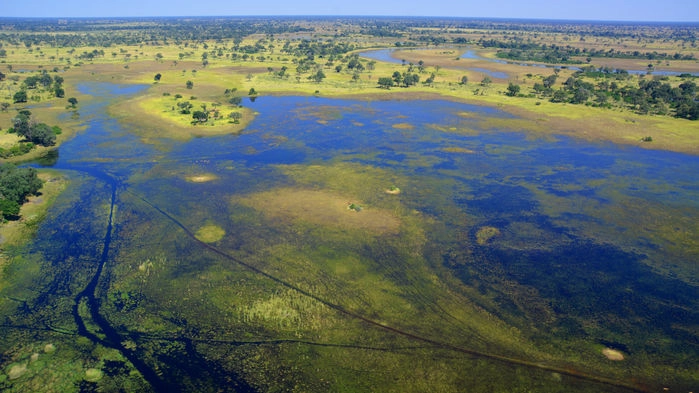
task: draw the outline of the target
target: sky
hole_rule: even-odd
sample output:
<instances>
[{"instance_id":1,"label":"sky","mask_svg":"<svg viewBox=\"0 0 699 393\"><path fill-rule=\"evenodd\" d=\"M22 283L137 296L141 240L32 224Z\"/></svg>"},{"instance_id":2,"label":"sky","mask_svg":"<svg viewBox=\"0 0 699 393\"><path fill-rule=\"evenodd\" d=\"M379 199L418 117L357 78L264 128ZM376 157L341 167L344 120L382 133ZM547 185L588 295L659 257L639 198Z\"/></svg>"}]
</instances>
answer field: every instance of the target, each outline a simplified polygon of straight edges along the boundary
<instances>
[{"instance_id":1,"label":"sky","mask_svg":"<svg viewBox=\"0 0 699 393\"><path fill-rule=\"evenodd\" d=\"M625 21L699 22L699 0L501 0L343 0L207 0L203 1L183 0L8 0L0 9L0 17L114 17L145 16L212 16L273 15L353 15L376 16L441 16L499 18Z\"/></svg>"}]
</instances>

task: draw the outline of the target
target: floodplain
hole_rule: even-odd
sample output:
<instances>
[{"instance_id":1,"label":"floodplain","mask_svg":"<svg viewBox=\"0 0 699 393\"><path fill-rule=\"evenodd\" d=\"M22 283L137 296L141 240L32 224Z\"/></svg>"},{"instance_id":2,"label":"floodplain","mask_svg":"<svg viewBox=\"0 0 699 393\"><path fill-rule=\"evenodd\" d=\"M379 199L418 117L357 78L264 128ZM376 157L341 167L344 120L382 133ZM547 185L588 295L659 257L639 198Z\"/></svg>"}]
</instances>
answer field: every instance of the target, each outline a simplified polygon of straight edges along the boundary
<instances>
[{"instance_id":1,"label":"floodplain","mask_svg":"<svg viewBox=\"0 0 699 393\"><path fill-rule=\"evenodd\" d=\"M675 40L659 40L669 32L663 27L643 26L647 42L640 43L630 27L493 21L384 19L222 19L195 20L83 21L63 30L47 21L1 20L5 70L1 100L12 102L0 115L4 131L22 109L62 130L56 145L8 159L48 169L47 205L37 221L28 213L10 224L23 234L2 245L3 263L0 275L1 390L11 392L27 391L446 392L602 392L692 391L697 388L698 316L699 198L695 175L699 170L699 131L690 109L668 102L616 100L609 82L606 100L591 93L586 102L573 102L592 79L603 89L607 76L575 71L572 67L647 64L642 52L656 53L652 71L616 80L617 88L668 84L682 91L689 89L699 68L691 38L698 26L675 26ZM577 56L581 64L553 63L546 67L488 61L499 57L491 45L519 34L544 44L567 42L578 52L612 48L638 58ZM64 98L47 89L22 87L26 76L44 73L63 78ZM52 45L37 27L58 29L65 43ZM537 86L553 74L558 97ZM365 53L390 48L391 60L374 60ZM27 103L11 101L22 88L31 93ZM1 141L9 146L22 138L8 132ZM505 73L507 78L488 77L482 70ZM655 69L681 73L654 76Z\"/></svg>"}]
</instances>

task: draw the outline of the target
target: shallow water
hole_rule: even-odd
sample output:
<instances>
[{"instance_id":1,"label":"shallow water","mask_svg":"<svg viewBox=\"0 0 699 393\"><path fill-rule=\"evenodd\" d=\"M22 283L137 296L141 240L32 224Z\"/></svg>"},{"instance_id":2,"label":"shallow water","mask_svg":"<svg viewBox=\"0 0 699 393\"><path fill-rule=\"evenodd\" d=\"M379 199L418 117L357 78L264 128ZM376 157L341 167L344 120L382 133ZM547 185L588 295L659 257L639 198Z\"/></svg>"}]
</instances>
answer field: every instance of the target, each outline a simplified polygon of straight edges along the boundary
<instances>
[{"instance_id":1,"label":"shallow water","mask_svg":"<svg viewBox=\"0 0 699 393\"><path fill-rule=\"evenodd\" d=\"M128 385L137 390L312 391L459 391L466 385L477 391L629 391L652 391L669 385L674 392L696 387L696 366L685 360L697 357L697 241L699 216L698 157L559 137L536 138L524 133L483 128L482 120L510 116L494 109L443 101L392 101L368 102L310 97L261 97L245 104L260 114L242 134L146 145L104 112L109 101L145 88L86 83L80 90L96 98L80 110L89 128L62 147L55 168L66 171L74 181L41 226L34 244L17 252L3 292L3 366L25 362L29 371L22 378L0 380L3 390L21 391L33 386L110 389ZM606 346L624 353L624 362L609 362L601 352ZM98 382L83 378L88 367L103 370ZM203 228L226 235L201 242ZM56 353L40 352L46 343L56 343ZM401 189L398 195L385 193L392 185ZM351 203L362 206L359 212L344 208ZM492 236L478 239L485 227Z\"/></svg>"}]
</instances>

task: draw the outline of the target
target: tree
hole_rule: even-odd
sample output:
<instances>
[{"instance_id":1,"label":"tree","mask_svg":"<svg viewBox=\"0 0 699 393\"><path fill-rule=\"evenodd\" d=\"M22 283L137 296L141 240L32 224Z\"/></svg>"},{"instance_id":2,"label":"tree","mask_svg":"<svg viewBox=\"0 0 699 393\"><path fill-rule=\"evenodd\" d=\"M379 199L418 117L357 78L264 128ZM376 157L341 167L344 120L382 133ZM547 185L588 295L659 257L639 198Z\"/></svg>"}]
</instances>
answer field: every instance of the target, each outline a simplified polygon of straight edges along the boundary
<instances>
[{"instance_id":1,"label":"tree","mask_svg":"<svg viewBox=\"0 0 699 393\"><path fill-rule=\"evenodd\" d=\"M78 100L74 97L70 97L68 100L69 104L74 108L75 108L76 104L77 106Z\"/></svg>"},{"instance_id":2,"label":"tree","mask_svg":"<svg viewBox=\"0 0 699 393\"><path fill-rule=\"evenodd\" d=\"M161 80L162 75L159 73L158 73L154 76L154 80L157 82Z\"/></svg>"},{"instance_id":3,"label":"tree","mask_svg":"<svg viewBox=\"0 0 699 393\"><path fill-rule=\"evenodd\" d=\"M394 85L394 80L390 77L380 77L378 81L379 87L383 88L388 89Z\"/></svg>"},{"instance_id":4,"label":"tree","mask_svg":"<svg viewBox=\"0 0 699 393\"><path fill-rule=\"evenodd\" d=\"M65 95L65 90L61 87L57 87L54 89L54 93L55 97L59 98L63 98Z\"/></svg>"},{"instance_id":5,"label":"tree","mask_svg":"<svg viewBox=\"0 0 699 393\"><path fill-rule=\"evenodd\" d=\"M315 74L312 75L308 78L318 83L320 83L324 78L325 80L326 76L322 70L318 70Z\"/></svg>"},{"instance_id":6,"label":"tree","mask_svg":"<svg viewBox=\"0 0 699 393\"><path fill-rule=\"evenodd\" d=\"M7 163L5 164L0 164L0 210L5 218L15 216L19 213L19 206L25 202L28 195L36 194L43 184L37 175L37 171L33 168L18 168L12 164Z\"/></svg>"},{"instance_id":7,"label":"tree","mask_svg":"<svg viewBox=\"0 0 699 393\"><path fill-rule=\"evenodd\" d=\"M20 212L20 206L17 202L6 199L0 197L0 213L3 217L5 219L13 218L18 216Z\"/></svg>"},{"instance_id":8,"label":"tree","mask_svg":"<svg viewBox=\"0 0 699 393\"><path fill-rule=\"evenodd\" d=\"M465 74L464 76L462 76L460 80L460 84L465 85L468 83L468 78Z\"/></svg>"},{"instance_id":9,"label":"tree","mask_svg":"<svg viewBox=\"0 0 699 393\"><path fill-rule=\"evenodd\" d=\"M514 97L520 92L520 86L512 83L509 83L506 94L507 96Z\"/></svg>"},{"instance_id":10,"label":"tree","mask_svg":"<svg viewBox=\"0 0 699 393\"><path fill-rule=\"evenodd\" d=\"M29 115L25 113L20 112L16 117L12 119L14 132L19 135L25 137L30 134L30 113Z\"/></svg>"},{"instance_id":11,"label":"tree","mask_svg":"<svg viewBox=\"0 0 699 393\"><path fill-rule=\"evenodd\" d=\"M399 71L395 71L392 76L393 80L395 85L400 85L402 81L402 76L400 72Z\"/></svg>"},{"instance_id":12,"label":"tree","mask_svg":"<svg viewBox=\"0 0 699 393\"><path fill-rule=\"evenodd\" d=\"M27 92L24 90L19 90L21 91L17 91L13 96L13 102L16 103L23 103L27 102Z\"/></svg>"},{"instance_id":13,"label":"tree","mask_svg":"<svg viewBox=\"0 0 699 393\"><path fill-rule=\"evenodd\" d=\"M488 86L492 83L492 79L490 77L486 76L481 80L481 86L487 87Z\"/></svg>"},{"instance_id":14,"label":"tree","mask_svg":"<svg viewBox=\"0 0 699 393\"><path fill-rule=\"evenodd\" d=\"M204 111L194 111L192 114L193 119L199 122L206 122L208 119L208 113Z\"/></svg>"},{"instance_id":15,"label":"tree","mask_svg":"<svg viewBox=\"0 0 699 393\"><path fill-rule=\"evenodd\" d=\"M51 127L44 123L39 123L32 127L31 128L31 133L28 138L32 142L44 146L51 146L55 145L56 135L54 131Z\"/></svg>"},{"instance_id":16,"label":"tree","mask_svg":"<svg viewBox=\"0 0 699 393\"><path fill-rule=\"evenodd\" d=\"M258 94L257 93L255 89L254 88L250 88L248 94L249 96L253 96Z\"/></svg>"},{"instance_id":17,"label":"tree","mask_svg":"<svg viewBox=\"0 0 699 393\"><path fill-rule=\"evenodd\" d=\"M186 83L186 88L188 89L192 89L194 85L194 83L190 80L189 79Z\"/></svg>"},{"instance_id":18,"label":"tree","mask_svg":"<svg viewBox=\"0 0 699 393\"><path fill-rule=\"evenodd\" d=\"M403 85L406 87L413 86L411 85L416 85L419 81L419 75L417 74L413 74L407 73L403 75Z\"/></svg>"},{"instance_id":19,"label":"tree","mask_svg":"<svg viewBox=\"0 0 699 393\"><path fill-rule=\"evenodd\" d=\"M549 88L551 88L556 81L558 77L557 74L553 74L543 79L543 86L548 89Z\"/></svg>"}]
</instances>

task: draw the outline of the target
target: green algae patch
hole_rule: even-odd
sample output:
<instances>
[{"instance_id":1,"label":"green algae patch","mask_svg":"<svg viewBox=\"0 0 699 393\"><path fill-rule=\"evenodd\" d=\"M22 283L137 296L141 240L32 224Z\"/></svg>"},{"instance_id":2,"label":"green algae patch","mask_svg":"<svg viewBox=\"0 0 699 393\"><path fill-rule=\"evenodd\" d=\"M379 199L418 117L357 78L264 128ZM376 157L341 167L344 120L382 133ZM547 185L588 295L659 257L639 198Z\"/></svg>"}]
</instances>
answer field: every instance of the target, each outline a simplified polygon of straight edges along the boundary
<instances>
[{"instance_id":1,"label":"green algae patch","mask_svg":"<svg viewBox=\"0 0 699 393\"><path fill-rule=\"evenodd\" d=\"M202 227L195 233L195 237L199 240L205 243L212 243L216 242L220 240L224 237L226 233L224 229L216 225L212 224L209 224Z\"/></svg>"},{"instance_id":2,"label":"green algae patch","mask_svg":"<svg viewBox=\"0 0 699 393\"><path fill-rule=\"evenodd\" d=\"M397 217L387 211L370 208L361 208L361 214L357 214L357 209L347 208L352 205L359 206L357 202L348 202L349 197L327 191L305 189L301 188L281 188L257 193L239 199L237 202L263 212L269 219L296 222L302 222L325 226L347 229L363 230L378 234L397 233L401 222Z\"/></svg>"}]
</instances>

